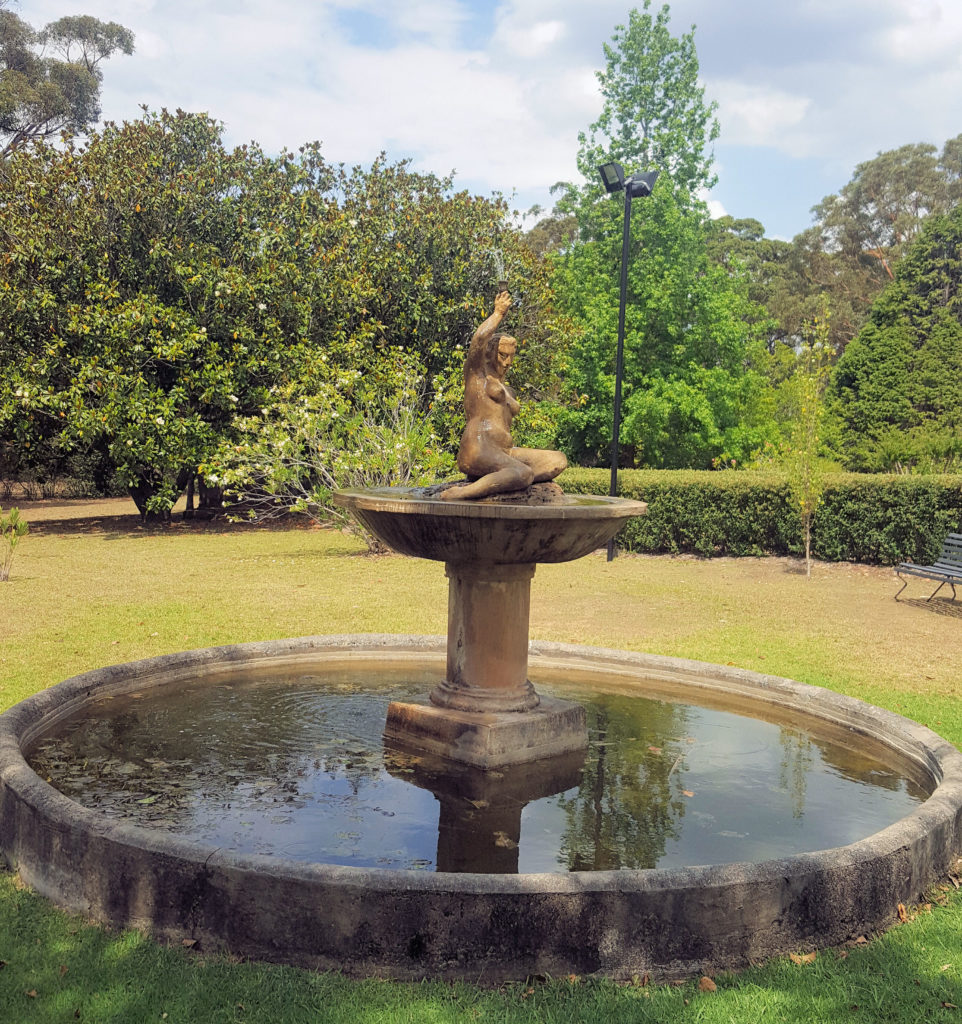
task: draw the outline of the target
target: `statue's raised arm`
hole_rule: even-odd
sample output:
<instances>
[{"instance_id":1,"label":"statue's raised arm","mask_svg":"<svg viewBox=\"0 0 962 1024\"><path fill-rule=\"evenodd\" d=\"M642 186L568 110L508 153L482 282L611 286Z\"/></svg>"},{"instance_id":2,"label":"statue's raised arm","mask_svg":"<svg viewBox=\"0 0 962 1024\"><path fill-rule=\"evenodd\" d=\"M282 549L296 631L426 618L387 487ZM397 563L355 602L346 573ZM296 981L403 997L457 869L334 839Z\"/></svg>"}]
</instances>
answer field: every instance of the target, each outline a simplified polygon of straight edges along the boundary
<instances>
[{"instance_id":1,"label":"statue's raised arm","mask_svg":"<svg viewBox=\"0 0 962 1024\"><path fill-rule=\"evenodd\" d=\"M484 372L483 367L491 357L496 347L497 338L496 331L511 305L512 300L509 291L503 290L495 298L494 311L477 329L471 339L465 365L465 377L472 372Z\"/></svg>"},{"instance_id":2,"label":"statue's raised arm","mask_svg":"<svg viewBox=\"0 0 962 1024\"><path fill-rule=\"evenodd\" d=\"M468 484L451 486L439 495L443 500L468 500L528 488L532 483L552 480L567 466L564 453L514 447L510 431L513 418L521 410L514 393L504 382L517 350L517 342L513 337L496 332L511 305L511 294L504 289L496 296L494 312L478 327L471 340L464 369L464 395L466 424L458 455L458 465L468 478Z\"/></svg>"}]
</instances>

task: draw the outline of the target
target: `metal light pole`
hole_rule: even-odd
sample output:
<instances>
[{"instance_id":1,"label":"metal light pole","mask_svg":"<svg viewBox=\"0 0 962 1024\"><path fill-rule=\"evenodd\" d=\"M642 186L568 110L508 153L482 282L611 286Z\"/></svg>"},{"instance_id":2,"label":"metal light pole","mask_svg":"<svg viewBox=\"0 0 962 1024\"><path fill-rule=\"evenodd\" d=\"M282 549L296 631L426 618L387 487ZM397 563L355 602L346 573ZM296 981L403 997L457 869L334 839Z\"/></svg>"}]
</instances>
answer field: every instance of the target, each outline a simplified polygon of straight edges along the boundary
<instances>
[{"instance_id":1,"label":"metal light pole","mask_svg":"<svg viewBox=\"0 0 962 1024\"><path fill-rule=\"evenodd\" d=\"M611 456L610 496L617 496L617 477L620 437L621 399L624 362L624 345L628 260L629 256L631 201L633 197L645 197L650 195L659 173L657 170L633 176L626 180L622 166L614 162L602 166L598 169L607 192L611 194L623 190L625 199L623 230L623 240L620 277L620 294L615 376L615 386ZM610 539L607 549L607 561L613 561L616 552L615 541Z\"/></svg>"}]
</instances>

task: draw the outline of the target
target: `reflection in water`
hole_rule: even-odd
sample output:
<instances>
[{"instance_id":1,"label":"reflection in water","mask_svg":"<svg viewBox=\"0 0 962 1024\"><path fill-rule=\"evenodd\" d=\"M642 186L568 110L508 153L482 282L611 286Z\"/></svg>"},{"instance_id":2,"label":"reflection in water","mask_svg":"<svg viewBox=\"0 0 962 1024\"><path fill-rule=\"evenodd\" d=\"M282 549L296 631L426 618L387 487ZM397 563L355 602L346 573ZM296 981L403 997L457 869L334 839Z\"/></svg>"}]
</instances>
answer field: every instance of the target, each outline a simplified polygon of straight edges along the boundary
<instances>
[{"instance_id":1,"label":"reflection in water","mask_svg":"<svg viewBox=\"0 0 962 1024\"><path fill-rule=\"evenodd\" d=\"M791 804L793 819L799 819L804 815L807 778L812 766L812 741L807 735L794 729L782 728L780 732L780 741L782 753L779 768L779 783L788 795Z\"/></svg>"},{"instance_id":2,"label":"reflection in water","mask_svg":"<svg viewBox=\"0 0 962 1024\"><path fill-rule=\"evenodd\" d=\"M584 703L589 727L589 749L573 758L487 773L449 765L397 749L382 749L381 736L389 700L412 700L435 684L437 669L430 665L389 670L381 666L319 669L317 674L230 677L228 682L197 683L180 691L107 699L36 743L30 759L34 769L68 796L103 813L234 850L357 866L496 872L646 868L756 860L845 844L865 837L909 813L927 794L895 767L832 739L733 713L673 702L603 692L606 677L587 677L581 689L534 677L538 689Z\"/></svg>"},{"instance_id":3,"label":"reflection in water","mask_svg":"<svg viewBox=\"0 0 962 1024\"><path fill-rule=\"evenodd\" d=\"M561 849L565 866L572 871L654 867L663 857L667 842L678 837L685 810L683 771L679 772L687 750L687 706L601 695L586 707L590 740L590 752L578 790L557 800L567 819Z\"/></svg>"}]
</instances>

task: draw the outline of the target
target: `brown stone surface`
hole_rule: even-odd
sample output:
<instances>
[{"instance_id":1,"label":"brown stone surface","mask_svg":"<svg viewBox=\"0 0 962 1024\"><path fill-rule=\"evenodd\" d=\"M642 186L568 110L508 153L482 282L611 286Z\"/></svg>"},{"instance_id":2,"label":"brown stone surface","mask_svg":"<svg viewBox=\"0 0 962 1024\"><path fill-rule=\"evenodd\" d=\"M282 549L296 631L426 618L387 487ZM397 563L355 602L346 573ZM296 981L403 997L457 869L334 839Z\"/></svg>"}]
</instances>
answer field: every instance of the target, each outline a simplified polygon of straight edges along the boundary
<instances>
[{"instance_id":1,"label":"brown stone surface","mask_svg":"<svg viewBox=\"0 0 962 1024\"><path fill-rule=\"evenodd\" d=\"M551 482L534 483L524 489L495 494L477 500L478 503L493 504L516 504L530 506L553 504L563 504L565 500L565 493L557 483ZM467 486L473 481L466 479L462 481L442 483L423 488L425 498L437 498L442 491L455 492L455 497L447 500L456 500L456 490Z\"/></svg>"},{"instance_id":2,"label":"brown stone surface","mask_svg":"<svg viewBox=\"0 0 962 1024\"><path fill-rule=\"evenodd\" d=\"M435 708L480 714L510 712L523 715L538 705L539 698L527 677L530 582L538 562L561 562L576 559L605 544L628 518L645 513L646 504L615 498L565 495L548 481L522 491L476 502L451 499L452 487L445 491L448 501L425 497L424 490L396 488L335 492L335 499L384 543L405 554L445 561L449 583L446 678L430 695ZM465 725L453 719L448 730L435 723L436 710L427 729L421 722L410 738L433 753L486 766L531 758L523 745L514 755L505 746L496 750L454 741L452 737L461 735ZM545 748L545 753L559 753L571 748L561 741ZM474 735L485 736L484 726L479 722ZM533 491L541 503L531 504ZM449 746L441 750L442 736Z\"/></svg>"},{"instance_id":3,"label":"brown stone surface","mask_svg":"<svg viewBox=\"0 0 962 1024\"><path fill-rule=\"evenodd\" d=\"M384 735L387 742L486 769L531 762L584 749L588 743L584 708L575 703L551 698L541 698L537 706L526 712L482 713L462 711L429 703L393 702L389 707Z\"/></svg>"},{"instance_id":4,"label":"brown stone surface","mask_svg":"<svg viewBox=\"0 0 962 1024\"><path fill-rule=\"evenodd\" d=\"M648 510L645 502L598 496L564 495L561 502L532 506L506 501L444 501L424 497L422 488L379 488L334 492L334 502L352 512L361 523L388 546L402 554L442 561L482 562L496 564L563 562L581 557L604 546L630 518L644 514Z\"/></svg>"}]
</instances>

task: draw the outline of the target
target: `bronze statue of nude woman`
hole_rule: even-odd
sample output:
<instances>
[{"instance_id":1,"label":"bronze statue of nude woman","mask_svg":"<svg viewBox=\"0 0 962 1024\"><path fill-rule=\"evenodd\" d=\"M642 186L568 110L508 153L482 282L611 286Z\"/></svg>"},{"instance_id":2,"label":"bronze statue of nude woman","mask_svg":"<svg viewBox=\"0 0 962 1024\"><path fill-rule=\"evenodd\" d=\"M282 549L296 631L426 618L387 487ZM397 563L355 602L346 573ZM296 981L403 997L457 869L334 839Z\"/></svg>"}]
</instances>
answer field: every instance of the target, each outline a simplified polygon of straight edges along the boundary
<instances>
[{"instance_id":1,"label":"bronze statue of nude woman","mask_svg":"<svg viewBox=\"0 0 962 1024\"><path fill-rule=\"evenodd\" d=\"M511 303L511 295L504 289L496 297L494 311L480 326L472 337L464 368L464 401L467 420L458 455L458 467L470 478L468 483L447 488L438 496L445 500L476 499L511 491L523 490L533 483L551 481L567 467L567 460L562 452L514 447L510 431L511 424L520 407L514 393L504 382L516 352L516 338L496 332Z\"/></svg>"}]
</instances>

